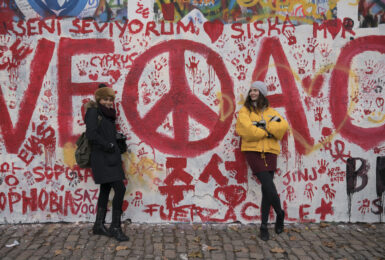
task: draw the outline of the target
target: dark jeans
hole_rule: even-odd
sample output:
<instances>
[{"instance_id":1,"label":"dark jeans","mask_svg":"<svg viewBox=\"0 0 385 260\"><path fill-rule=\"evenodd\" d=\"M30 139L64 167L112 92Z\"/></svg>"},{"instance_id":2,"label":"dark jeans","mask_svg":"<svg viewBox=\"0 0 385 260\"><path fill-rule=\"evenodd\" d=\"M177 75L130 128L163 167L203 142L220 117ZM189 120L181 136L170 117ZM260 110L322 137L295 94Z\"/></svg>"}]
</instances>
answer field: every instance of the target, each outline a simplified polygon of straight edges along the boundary
<instances>
[{"instance_id":1,"label":"dark jeans","mask_svg":"<svg viewBox=\"0 0 385 260\"><path fill-rule=\"evenodd\" d=\"M98 208L107 208L108 201L111 188L113 188L115 193L112 202L113 210L117 210L121 211L122 209L123 200L126 189L122 180L118 181L117 181L109 183L100 184L100 191L97 206L98 204Z\"/></svg>"},{"instance_id":2,"label":"dark jeans","mask_svg":"<svg viewBox=\"0 0 385 260\"><path fill-rule=\"evenodd\" d=\"M282 210L279 196L278 195L275 185L273 181L274 171L266 171L262 172L254 173L257 177L261 183L262 187L262 201L261 206L262 220L262 224L267 224L270 210L270 208L272 205L276 213L277 214L281 213Z\"/></svg>"}]
</instances>

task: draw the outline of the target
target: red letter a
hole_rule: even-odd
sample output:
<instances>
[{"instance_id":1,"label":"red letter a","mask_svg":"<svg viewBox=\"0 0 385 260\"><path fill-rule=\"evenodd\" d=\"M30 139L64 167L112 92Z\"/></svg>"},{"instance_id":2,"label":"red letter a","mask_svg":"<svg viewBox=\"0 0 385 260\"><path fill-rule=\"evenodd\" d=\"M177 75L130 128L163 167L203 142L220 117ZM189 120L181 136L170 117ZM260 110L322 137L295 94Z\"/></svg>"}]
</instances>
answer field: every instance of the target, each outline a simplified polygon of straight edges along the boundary
<instances>
[{"instance_id":1,"label":"red letter a","mask_svg":"<svg viewBox=\"0 0 385 260\"><path fill-rule=\"evenodd\" d=\"M300 101L300 96L291 69L281 45L279 39L274 37L275 38L265 38L262 42L255 69L253 73L253 80L257 80L264 81L268 70L270 56L272 56L274 60L278 76L282 90L282 94L271 95L268 97L270 102L273 107L285 107L288 121L291 125L295 141L296 150L301 154L305 154L310 151L310 150L313 145L314 141L310 135L306 117Z\"/></svg>"}]
</instances>

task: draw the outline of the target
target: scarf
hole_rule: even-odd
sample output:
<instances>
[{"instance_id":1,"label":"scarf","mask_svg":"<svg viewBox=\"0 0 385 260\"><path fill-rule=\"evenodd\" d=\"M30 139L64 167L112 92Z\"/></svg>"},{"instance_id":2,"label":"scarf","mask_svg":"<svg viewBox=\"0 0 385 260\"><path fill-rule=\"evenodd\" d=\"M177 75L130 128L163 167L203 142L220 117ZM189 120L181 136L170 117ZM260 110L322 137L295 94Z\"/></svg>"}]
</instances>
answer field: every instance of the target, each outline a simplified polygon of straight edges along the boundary
<instances>
[{"instance_id":1,"label":"scarf","mask_svg":"<svg viewBox=\"0 0 385 260\"><path fill-rule=\"evenodd\" d=\"M116 110L113 108L108 108L104 106L99 103L98 106L99 109L104 116L110 119L115 120L116 120Z\"/></svg>"}]
</instances>

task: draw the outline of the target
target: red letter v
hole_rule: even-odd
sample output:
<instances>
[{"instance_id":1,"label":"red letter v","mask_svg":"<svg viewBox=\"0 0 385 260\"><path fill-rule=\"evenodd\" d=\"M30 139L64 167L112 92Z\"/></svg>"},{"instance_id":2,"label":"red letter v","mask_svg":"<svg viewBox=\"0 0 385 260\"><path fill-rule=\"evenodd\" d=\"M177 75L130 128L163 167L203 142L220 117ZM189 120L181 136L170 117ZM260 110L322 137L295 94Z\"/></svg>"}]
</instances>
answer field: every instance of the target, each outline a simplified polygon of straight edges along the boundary
<instances>
[{"instance_id":1,"label":"red letter v","mask_svg":"<svg viewBox=\"0 0 385 260\"><path fill-rule=\"evenodd\" d=\"M8 153L16 154L25 137L27 128L28 128L42 85L43 80L47 70L53 54L55 43L45 39L40 39L36 47L35 55L31 63L30 72L30 80L19 109L19 115L20 115L15 127L14 128L6 104L4 96L0 87L0 109L1 113L0 120L0 127L6 148Z\"/></svg>"}]
</instances>

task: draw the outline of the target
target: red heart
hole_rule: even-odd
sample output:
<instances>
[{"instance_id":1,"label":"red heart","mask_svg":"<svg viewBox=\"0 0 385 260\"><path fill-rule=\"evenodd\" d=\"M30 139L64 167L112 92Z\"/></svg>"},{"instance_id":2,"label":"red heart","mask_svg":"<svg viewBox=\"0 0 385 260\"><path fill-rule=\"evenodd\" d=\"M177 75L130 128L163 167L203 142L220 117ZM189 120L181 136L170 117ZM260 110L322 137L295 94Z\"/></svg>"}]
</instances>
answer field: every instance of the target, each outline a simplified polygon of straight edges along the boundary
<instances>
[{"instance_id":1,"label":"red heart","mask_svg":"<svg viewBox=\"0 0 385 260\"><path fill-rule=\"evenodd\" d=\"M342 23L340 19L336 18L336 19L326 21L325 24L327 28L327 29L332 36L333 40L335 38L340 31L342 27Z\"/></svg>"},{"instance_id":2,"label":"red heart","mask_svg":"<svg viewBox=\"0 0 385 260\"><path fill-rule=\"evenodd\" d=\"M214 21L208 21L203 24L204 29L207 34L210 38L213 44L219 37L220 37L223 31L224 26L222 22L220 20L216 20Z\"/></svg>"},{"instance_id":3,"label":"red heart","mask_svg":"<svg viewBox=\"0 0 385 260\"><path fill-rule=\"evenodd\" d=\"M324 78L322 74L319 74L313 79L309 76L304 77L302 80L302 84L304 88L308 94L314 97L317 97L321 89L322 85L324 81Z\"/></svg>"},{"instance_id":4,"label":"red heart","mask_svg":"<svg viewBox=\"0 0 385 260\"><path fill-rule=\"evenodd\" d=\"M121 75L120 71L118 70L111 70L113 71L109 71L108 74L113 78L115 82L118 80Z\"/></svg>"},{"instance_id":5,"label":"red heart","mask_svg":"<svg viewBox=\"0 0 385 260\"><path fill-rule=\"evenodd\" d=\"M90 79L94 81L96 81L98 78L98 74L89 74L89 79Z\"/></svg>"},{"instance_id":6,"label":"red heart","mask_svg":"<svg viewBox=\"0 0 385 260\"><path fill-rule=\"evenodd\" d=\"M234 185L230 185L228 186L222 186L217 188L214 192L214 197L222 202L223 204L228 205L232 207L235 207L245 200L247 191L242 186Z\"/></svg>"}]
</instances>

